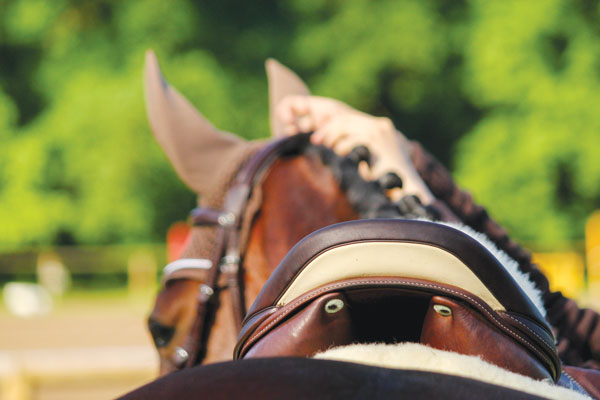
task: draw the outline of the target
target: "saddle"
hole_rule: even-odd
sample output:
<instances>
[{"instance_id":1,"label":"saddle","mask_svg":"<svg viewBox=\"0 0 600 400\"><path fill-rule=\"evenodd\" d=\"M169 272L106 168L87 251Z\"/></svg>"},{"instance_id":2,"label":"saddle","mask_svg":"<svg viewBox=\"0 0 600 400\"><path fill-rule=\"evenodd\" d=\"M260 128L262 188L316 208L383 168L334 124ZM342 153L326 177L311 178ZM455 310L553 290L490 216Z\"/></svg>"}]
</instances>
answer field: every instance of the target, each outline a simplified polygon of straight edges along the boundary
<instances>
[{"instance_id":1,"label":"saddle","mask_svg":"<svg viewBox=\"0 0 600 400\"><path fill-rule=\"evenodd\" d=\"M354 221L335 225L316 231L299 242L287 255L270 277L247 314L234 353L235 359L290 356L312 356L332 347L358 343L384 343L415 342L439 349L480 357L486 361L511 371L537 379L548 379L557 382L561 375L561 363L558 357L552 332L540 310L499 260L474 238L450 226L419 220L380 220Z\"/></svg>"}]
</instances>

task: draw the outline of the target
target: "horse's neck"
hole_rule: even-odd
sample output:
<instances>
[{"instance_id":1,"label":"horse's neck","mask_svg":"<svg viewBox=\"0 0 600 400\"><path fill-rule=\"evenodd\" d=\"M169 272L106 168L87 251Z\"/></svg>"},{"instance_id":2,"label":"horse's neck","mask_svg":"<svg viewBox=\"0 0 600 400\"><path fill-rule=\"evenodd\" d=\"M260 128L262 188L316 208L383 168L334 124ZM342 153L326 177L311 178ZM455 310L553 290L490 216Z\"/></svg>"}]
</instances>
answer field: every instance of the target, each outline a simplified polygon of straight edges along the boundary
<instances>
[{"instance_id":1,"label":"horse's neck","mask_svg":"<svg viewBox=\"0 0 600 400\"><path fill-rule=\"evenodd\" d=\"M246 304L251 304L271 273L291 248L303 237L320 228L339 222L357 219L358 216L341 190L330 169L324 165L316 156L304 156L281 159L274 164L262 184L262 192L263 198L261 210L252 227L245 257Z\"/></svg>"},{"instance_id":2,"label":"horse's neck","mask_svg":"<svg viewBox=\"0 0 600 400\"><path fill-rule=\"evenodd\" d=\"M247 305L252 304L267 279L290 249L303 237L316 230L335 223L359 218L356 214L329 168L323 165L318 156L304 156L281 159L273 164L262 183L262 204L260 210L251 227L244 257L244 283L245 300ZM220 293L219 301L220 305L209 337L204 364L230 359L238 332L234 329L232 310L228 291Z\"/></svg>"}]
</instances>

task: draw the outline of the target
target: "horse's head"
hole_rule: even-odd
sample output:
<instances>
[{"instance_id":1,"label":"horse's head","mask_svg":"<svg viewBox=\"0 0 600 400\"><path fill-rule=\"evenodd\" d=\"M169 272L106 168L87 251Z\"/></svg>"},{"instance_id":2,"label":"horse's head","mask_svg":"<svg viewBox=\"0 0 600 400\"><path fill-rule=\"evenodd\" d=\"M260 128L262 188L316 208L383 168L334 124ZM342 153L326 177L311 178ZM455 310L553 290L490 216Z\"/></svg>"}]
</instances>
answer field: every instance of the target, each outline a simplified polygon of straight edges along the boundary
<instances>
[{"instance_id":1,"label":"horse's head","mask_svg":"<svg viewBox=\"0 0 600 400\"><path fill-rule=\"evenodd\" d=\"M314 153L303 154L301 149L296 155L272 160L270 168L262 174L250 203L253 210L247 217L242 247L244 296L246 303L252 302L270 274L290 248L304 236L321 227L342 221L357 218L357 214L347 200L331 169L324 165L322 157ZM147 110L153 132L179 176L199 197L199 204L213 208L221 207L227 187L244 159L262 145L245 141L231 134L219 131L196 110L181 94L168 84L161 73L154 53L148 52L146 59L145 80ZM181 366L189 356L182 348L196 320L199 291L203 288L206 277L201 274L194 279L179 277L165 282L149 319L149 327L161 357L161 374L167 373ZM230 298L217 291L215 298L220 307L214 318L211 335L205 348L205 362L230 359L237 334L229 306ZM271 110L287 94L308 94L306 86L290 71L273 60L267 62ZM183 258L198 259L198 254L212 245L214 240L208 227L194 227L189 247L184 250ZM272 129L276 133L279 129L276 121L272 120Z\"/></svg>"}]
</instances>

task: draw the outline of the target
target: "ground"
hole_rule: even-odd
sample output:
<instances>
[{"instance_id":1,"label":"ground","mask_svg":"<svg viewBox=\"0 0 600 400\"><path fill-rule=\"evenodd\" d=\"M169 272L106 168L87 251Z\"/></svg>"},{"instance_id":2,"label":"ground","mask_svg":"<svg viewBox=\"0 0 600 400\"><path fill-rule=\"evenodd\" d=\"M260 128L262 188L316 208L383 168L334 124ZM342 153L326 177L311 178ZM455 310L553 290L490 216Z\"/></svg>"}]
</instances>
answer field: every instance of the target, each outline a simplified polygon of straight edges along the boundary
<instances>
[{"instance_id":1,"label":"ground","mask_svg":"<svg viewBox=\"0 0 600 400\"><path fill-rule=\"evenodd\" d=\"M145 319L151 309L153 293L131 296L124 292L103 292L93 294L75 293L57 302L56 307L50 315L24 319L10 315L6 310L0 309L0 372L1 398L6 400L37 399L107 399L125 392L153 378L157 370L158 362L153 349L150 337L145 328ZM15 369L20 377L12 378Z\"/></svg>"},{"instance_id":2,"label":"ground","mask_svg":"<svg viewBox=\"0 0 600 400\"><path fill-rule=\"evenodd\" d=\"M154 378L158 367L158 362L148 333L145 327L145 320L153 304L154 291L133 296L124 291L104 292L74 293L59 301L50 315L24 319L10 315L4 308L0 309L0 400L38 400L102 399L113 398ZM600 290L589 290L590 295L579 297L580 305L600 309ZM13 377L15 369L20 372L21 376Z\"/></svg>"}]
</instances>

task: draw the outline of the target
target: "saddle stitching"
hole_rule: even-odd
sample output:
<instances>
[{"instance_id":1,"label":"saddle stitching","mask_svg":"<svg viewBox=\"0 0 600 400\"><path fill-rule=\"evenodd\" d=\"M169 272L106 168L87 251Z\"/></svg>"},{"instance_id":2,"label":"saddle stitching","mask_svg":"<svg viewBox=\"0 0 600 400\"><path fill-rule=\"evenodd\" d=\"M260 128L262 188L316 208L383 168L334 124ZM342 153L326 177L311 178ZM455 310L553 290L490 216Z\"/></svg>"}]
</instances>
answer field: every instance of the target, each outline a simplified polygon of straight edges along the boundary
<instances>
[{"instance_id":1,"label":"saddle stitching","mask_svg":"<svg viewBox=\"0 0 600 400\"><path fill-rule=\"evenodd\" d=\"M376 239L368 239L350 240L343 243L337 243L320 250L310 257L300 269L296 273L296 277L288 282L275 300L275 303L279 302L283 296L284 292L292 286L297 276L301 274L309 264L322 255L332 250L338 249L338 248L359 243L398 243L421 244L447 252L455 257L464 264L468 266L468 262L459 254L454 251L449 250L447 247L436 243L427 243L417 239L402 239L400 242L398 239L390 238L378 238ZM247 315L244 321L248 320L249 315ZM476 241L475 239L465 234L468 237ZM449 226L450 228L457 229L456 227ZM553 345L549 345L551 349Z\"/></svg>"},{"instance_id":2,"label":"saddle stitching","mask_svg":"<svg viewBox=\"0 0 600 400\"><path fill-rule=\"evenodd\" d=\"M567 371L563 370L562 373L568 377L571 384L575 386L582 392L588 395L590 394L579 384L579 382L574 379Z\"/></svg>"},{"instance_id":3,"label":"saddle stitching","mask_svg":"<svg viewBox=\"0 0 600 400\"><path fill-rule=\"evenodd\" d=\"M531 333L539 339L547 346L551 349L554 346L548 342L534 331L526 325L508 313L503 312L502 314L507 317L519 324L522 327Z\"/></svg>"}]
</instances>

